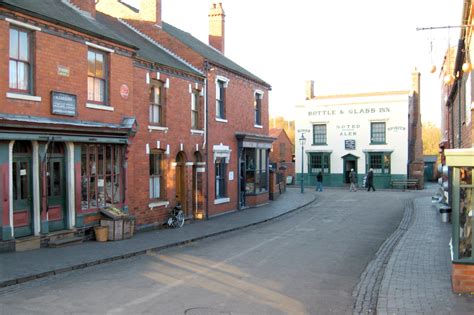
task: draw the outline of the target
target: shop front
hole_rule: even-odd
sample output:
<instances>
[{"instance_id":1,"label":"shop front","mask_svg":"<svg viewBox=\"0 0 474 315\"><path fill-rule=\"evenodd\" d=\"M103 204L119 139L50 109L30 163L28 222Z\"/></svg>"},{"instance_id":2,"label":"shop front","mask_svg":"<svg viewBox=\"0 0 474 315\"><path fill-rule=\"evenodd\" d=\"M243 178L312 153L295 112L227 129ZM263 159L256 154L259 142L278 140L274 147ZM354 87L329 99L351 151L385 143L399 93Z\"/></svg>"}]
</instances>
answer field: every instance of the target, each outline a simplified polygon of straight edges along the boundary
<instances>
[{"instance_id":1,"label":"shop front","mask_svg":"<svg viewBox=\"0 0 474 315\"><path fill-rule=\"evenodd\" d=\"M238 141L239 153L239 188L240 196L239 209L265 203L269 201L269 154L272 144L275 138L262 135L240 133L236 135Z\"/></svg>"},{"instance_id":2,"label":"shop front","mask_svg":"<svg viewBox=\"0 0 474 315\"><path fill-rule=\"evenodd\" d=\"M100 208L112 205L126 209L126 150L129 139L134 133L135 120L126 118L120 125L16 115L1 114L0 143L0 179L2 183L0 211L1 242L13 241L26 238L41 238L42 245L47 245L49 235L73 230L83 232L89 226L96 224L97 217ZM0 247L9 250L14 245Z\"/></svg>"}]
</instances>

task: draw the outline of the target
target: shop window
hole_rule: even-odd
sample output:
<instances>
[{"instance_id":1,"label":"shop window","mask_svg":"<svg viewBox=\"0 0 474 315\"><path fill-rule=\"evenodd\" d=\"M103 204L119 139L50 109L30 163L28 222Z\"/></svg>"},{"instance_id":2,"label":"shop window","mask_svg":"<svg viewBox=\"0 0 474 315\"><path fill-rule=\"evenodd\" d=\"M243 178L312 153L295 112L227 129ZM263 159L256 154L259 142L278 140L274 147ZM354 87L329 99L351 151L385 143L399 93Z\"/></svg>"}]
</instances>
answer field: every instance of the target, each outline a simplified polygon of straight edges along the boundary
<instances>
[{"instance_id":1,"label":"shop window","mask_svg":"<svg viewBox=\"0 0 474 315\"><path fill-rule=\"evenodd\" d=\"M227 196L226 189L226 181L225 183L226 175L226 167L225 158L216 158L215 165L215 193L216 199L224 198Z\"/></svg>"},{"instance_id":2,"label":"shop window","mask_svg":"<svg viewBox=\"0 0 474 315\"><path fill-rule=\"evenodd\" d=\"M31 41L31 33L25 30L18 28L10 28L9 37L9 88L11 91L30 94L32 93L32 77Z\"/></svg>"},{"instance_id":3,"label":"shop window","mask_svg":"<svg viewBox=\"0 0 474 315\"><path fill-rule=\"evenodd\" d=\"M372 122L371 125L371 144L385 144L386 142L386 127L385 122Z\"/></svg>"},{"instance_id":4,"label":"shop window","mask_svg":"<svg viewBox=\"0 0 474 315\"><path fill-rule=\"evenodd\" d=\"M82 144L81 149L81 210L101 208L111 206L121 206L123 201L123 175L122 168L123 152L120 146L116 145L107 145L105 144L95 145Z\"/></svg>"},{"instance_id":5,"label":"shop window","mask_svg":"<svg viewBox=\"0 0 474 315\"><path fill-rule=\"evenodd\" d=\"M158 199L163 197L162 188L163 190L163 153L160 151L152 151L149 156L149 199Z\"/></svg>"},{"instance_id":6,"label":"shop window","mask_svg":"<svg viewBox=\"0 0 474 315\"><path fill-rule=\"evenodd\" d=\"M245 159L246 163L246 192L251 194L252 193L259 193L264 192L268 190L268 186L267 177L268 173L267 149L245 149L244 154Z\"/></svg>"},{"instance_id":7,"label":"shop window","mask_svg":"<svg viewBox=\"0 0 474 315\"><path fill-rule=\"evenodd\" d=\"M89 50L88 53L88 102L102 105L106 105L107 95L107 86L108 82L107 67L107 58L106 54L98 51L93 50Z\"/></svg>"},{"instance_id":8,"label":"shop window","mask_svg":"<svg viewBox=\"0 0 474 315\"><path fill-rule=\"evenodd\" d=\"M319 153L310 153L309 158L309 173L313 175L315 175L321 172L324 174L329 174L330 172L330 154L328 153L323 152Z\"/></svg>"},{"instance_id":9,"label":"shop window","mask_svg":"<svg viewBox=\"0 0 474 315\"><path fill-rule=\"evenodd\" d=\"M474 208L474 194L473 167L461 167L459 170L459 225L459 259L474 257L472 251L472 231L473 227L472 212Z\"/></svg>"},{"instance_id":10,"label":"shop window","mask_svg":"<svg viewBox=\"0 0 474 315\"><path fill-rule=\"evenodd\" d=\"M368 153L368 169L372 168L375 175L376 174L390 174L391 159L390 154L391 153L381 152L376 152L372 153Z\"/></svg>"},{"instance_id":11,"label":"shop window","mask_svg":"<svg viewBox=\"0 0 474 315\"><path fill-rule=\"evenodd\" d=\"M162 82L155 80L150 90L150 95L149 118L149 122L158 125L163 126L165 125L164 118L164 105L165 101L164 94L164 86Z\"/></svg>"},{"instance_id":12,"label":"shop window","mask_svg":"<svg viewBox=\"0 0 474 315\"><path fill-rule=\"evenodd\" d=\"M327 129L326 124L316 124L318 125L313 125L313 145L326 145L327 143Z\"/></svg>"}]
</instances>

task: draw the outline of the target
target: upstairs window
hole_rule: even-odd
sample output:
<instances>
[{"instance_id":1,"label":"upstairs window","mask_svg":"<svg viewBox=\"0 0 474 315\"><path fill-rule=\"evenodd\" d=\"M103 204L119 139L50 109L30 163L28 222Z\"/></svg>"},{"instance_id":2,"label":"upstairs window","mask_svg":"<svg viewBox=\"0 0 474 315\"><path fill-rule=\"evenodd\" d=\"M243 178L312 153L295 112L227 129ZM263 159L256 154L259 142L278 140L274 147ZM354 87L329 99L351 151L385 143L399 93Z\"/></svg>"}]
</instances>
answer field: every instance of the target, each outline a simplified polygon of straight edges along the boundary
<instances>
[{"instance_id":1,"label":"upstairs window","mask_svg":"<svg viewBox=\"0 0 474 315\"><path fill-rule=\"evenodd\" d=\"M225 88L227 83L225 81L221 80L217 80L216 85L216 118L221 119L225 119Z\"/></svg>"},{"instance_id":2,"label":"upstairs window","mask_svg":"<svg viewBox=\"0 0 474 315\"><path fill-rule=\"evenodd\" d=\"M386 142L386 134L385 130L386 130L385 122L372 122L371 125L371 144L385 144Z\"/></svg>"},{"instance_id":3,"label":"upstairs window","mask_svg":"<svg viewBox=\"0 0 474 315\"><path fill-rule=\"evenodd\" d=\"M318 125L313 125L313 145L326 145L327 143L327 128L325 124L316 124Z\"/></svg>"},{"instance_id":4,"label":"upstairs window","mask_svg":"<svg viewBox=\"0 0 474 315\"><path fill-rule=\"evenodd\" d=\"M9 88L13 91L24 93L31 93L31 81L32 73L30 45L31 45L30 32L17 28L10 28L9 57Z\"/></svg>"},{"instance_id":5,"label":"upstairs window","mask_svg":"<svg viewBox=\"0 0 474 315\"><path fill-rule=\"evenodd\" d=\"M258 93L255 93L254 108L254 124L260 126L262 125L262 94Z\"/></svg>"},{"instance_id":6,"label":"upstairs window","mask_svg":"<svg viewBox=\"0 0 474 315\"><path fill-rule=\"evenodd\" d=\"M159 125L164 126L164 108L163 110L164 102L163 83L159 81L156 81L151 88L150 93L149 119L150 123Z\"/></svg>"},{"instance_id":7,"label":"upstairs window","mask_svg":"<svg viewBox=\"0 0 474 315\"><path fill-rule=\"evenodd\" d=\"M191 128L197 130L202 129L199 122L200 117L199 116L199 91L195 90L192 92L191 99Z\"/></svg>"},{"instance_id":8,"label":"upstairs window","mask_svg":"<svg viewBox=\"0 0 474 315\"><path fill-rule=\"evenodd\" d=\"M88 50L88 102L96 103L98 104L105 105L107 96L107 76L106 61L106 57L105 53L100 52L92 50Z\"/></svg>"}]
</instances>

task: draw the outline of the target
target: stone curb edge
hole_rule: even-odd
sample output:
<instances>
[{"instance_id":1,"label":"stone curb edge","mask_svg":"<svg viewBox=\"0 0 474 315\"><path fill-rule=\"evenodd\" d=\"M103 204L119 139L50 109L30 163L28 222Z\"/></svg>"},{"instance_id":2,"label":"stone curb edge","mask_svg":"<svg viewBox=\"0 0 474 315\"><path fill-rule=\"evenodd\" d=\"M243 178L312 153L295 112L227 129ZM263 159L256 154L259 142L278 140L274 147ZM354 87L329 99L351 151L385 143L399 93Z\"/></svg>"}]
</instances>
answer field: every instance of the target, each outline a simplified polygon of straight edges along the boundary
<instances>
[{"instance_id":1,"label":"stone curb edge","mask_svg":"<svg viewBox=\"0 0 474 315\"><path fill-rule=\"evenodd\" d=\"M39 274L30 275L17 278L0 282L0 289L20 284L38 279L45 278L71 271L82 269L118 260L126 259L137 256L143 255L152 252L156 252L173 247L175 247L199 241L205 239L243 229L268 222L281 217L305 207L316 201L317 197L316 195L312 200L288 211L266 219L248 224L197 237L186 240L155 247L115 256L78 264L66 267L38 273Z\"/></svg>"}]
</instances>

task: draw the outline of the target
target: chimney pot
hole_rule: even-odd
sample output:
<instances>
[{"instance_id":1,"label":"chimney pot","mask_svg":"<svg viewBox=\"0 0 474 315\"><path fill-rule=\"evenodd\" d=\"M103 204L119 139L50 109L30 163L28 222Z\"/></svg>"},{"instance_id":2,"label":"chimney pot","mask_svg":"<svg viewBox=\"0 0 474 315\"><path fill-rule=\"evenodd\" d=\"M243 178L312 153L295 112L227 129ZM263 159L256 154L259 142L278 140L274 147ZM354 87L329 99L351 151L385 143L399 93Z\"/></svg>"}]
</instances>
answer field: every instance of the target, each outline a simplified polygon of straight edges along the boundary
<instances>
[{"instance_id":1,"label":"chimney pot","mask_svg":"<svg viewBox=\"0 0 474 315\"><path fill-rule=\"evenodd\" d=\"M306 81L306 90L305 92L306 96L306 100L308 100L313 99L315 95L314 94L314 82L313 80L310 80Z\"/></svg>"},{"instance_id":2,"label":"chimney pot","mask_svg":"<svg viewBox=\"0 0 474 315\"><path fill-rule=\"evenodd\" d=\"M209 45L215 48L224 54L225 48L225 15L221 2L217 7L217 3L213 3L210 10L208 17L209 17Z\"/></svg>"}]
</instances>

